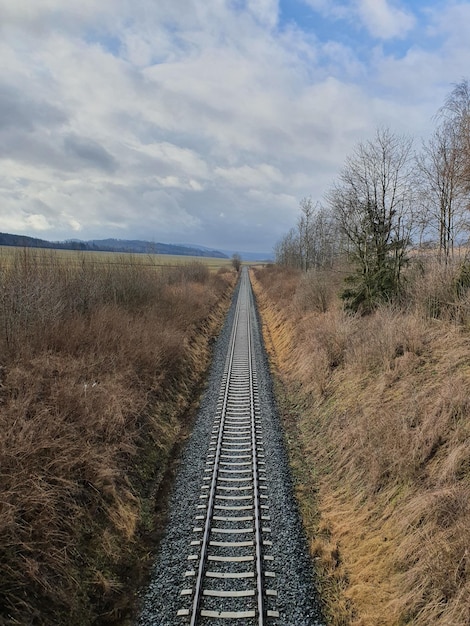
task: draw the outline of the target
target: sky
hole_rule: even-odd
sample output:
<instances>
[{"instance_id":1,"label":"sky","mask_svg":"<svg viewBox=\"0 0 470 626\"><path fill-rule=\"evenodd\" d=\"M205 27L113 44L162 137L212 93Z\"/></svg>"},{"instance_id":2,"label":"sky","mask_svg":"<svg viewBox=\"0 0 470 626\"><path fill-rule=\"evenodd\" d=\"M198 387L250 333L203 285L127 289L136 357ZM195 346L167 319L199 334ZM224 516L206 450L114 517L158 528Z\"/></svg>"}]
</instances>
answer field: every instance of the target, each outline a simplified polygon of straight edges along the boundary
<instances>
[{"instance_id":1,"label":"sky","mask_svg":"<svg viewBox=\"0 0 470 626\"><path fill-rule=\"evenodd\" d=\"M268 251L296 223L301 198L310 196L321 203L355 144L372 138L379 126L414 138L417 148L436 126L434 116L455 84L470 76L470 2L443 0L179 0L0 0L0 232L23 234L50 240L117 238L195 244L234 251Z\"/></svg>"}]
</instances>

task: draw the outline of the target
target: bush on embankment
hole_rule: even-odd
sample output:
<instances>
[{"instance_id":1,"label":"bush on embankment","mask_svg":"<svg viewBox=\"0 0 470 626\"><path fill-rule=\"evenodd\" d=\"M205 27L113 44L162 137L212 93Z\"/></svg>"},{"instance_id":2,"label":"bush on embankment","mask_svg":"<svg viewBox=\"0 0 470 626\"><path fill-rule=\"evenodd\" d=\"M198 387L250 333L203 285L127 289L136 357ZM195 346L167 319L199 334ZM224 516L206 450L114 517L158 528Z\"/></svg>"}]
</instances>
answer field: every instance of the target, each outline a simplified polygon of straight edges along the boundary
<instances>
[{"instance_id":1,"label":"bush on embankment","mask_svg":"<svg viewBox=\"0 0 470 626\"><path fill-rule=\"evenodd\" d=\"M0 624L42 625L120 623L132 605L132 593L145 557L140 543L143 533L152 531L156 493L169 461L171 451L184 425L183 415L202 379L210 357L209 343L220 326L235 279L234 272L210 273L206 266L197 263L177 268L162 268L140 263L126 255L107 262L85 255L67 260L56 255L26 250L0 257Z\"/></svg>"},{"instance_id":2,"label":"bush on embankment","mask_svg":"<svg viewBox=\"0 0 470 626\"><path fill-rule=\"evenodd\" d=\"M470 304L466 266L445 268L429 263L414 262L407 276L407 295L401 308L382 306L370 315L361 317L345 313L333 292L339 292L340 274L331 273L329 282L315 272L308 276L274 267L256 271L255 287L268 345L280 383L279 395L296 481L297 491L313 555L319 567L323 595L331 625L378 626L462 626L470 624L470 364ZM319 282L322 298L314 287Z\"/></svg>"}]
</instances>

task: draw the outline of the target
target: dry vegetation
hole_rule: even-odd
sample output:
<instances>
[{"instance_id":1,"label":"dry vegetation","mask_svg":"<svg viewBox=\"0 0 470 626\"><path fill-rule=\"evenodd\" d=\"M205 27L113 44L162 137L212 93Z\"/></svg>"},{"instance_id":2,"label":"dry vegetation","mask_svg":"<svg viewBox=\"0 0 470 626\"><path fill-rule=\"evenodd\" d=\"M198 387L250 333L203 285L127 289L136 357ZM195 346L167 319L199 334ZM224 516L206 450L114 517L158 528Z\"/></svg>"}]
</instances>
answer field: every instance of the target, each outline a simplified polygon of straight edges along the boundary
<instances>
[{"instance_id":1,"label":"dry vegetation","mask_svg":"<svg viewBox=\"0 0 470 626\"><path fill-rule=\"evenodd\" d=\"M408 274L406 304L402 308L382 306L366 317L344 313L336 298L342 281L340 273L302 275L296 271L274 267L256 271L255 287L264 323L265 335L279 383L279 394L301 506L312 552L319 565L322 589L331 625L378 626L462 626L470 624L470 308L467 267L453 268L415 261Z\"/></svg>"},{"instance_id":2,"label":"dry vegetation","mask_svg":"<svg viewBox=\"0 0 470 626\"><path fill-rule=\"evenodd\" d=\"M122 623L132 604L131 590L145 565L141 536L153 531L157 492L185 423L183 416L201 382L210 357L210 341L220 326L236 276L229 269L211 273L205 265L194 263L176 268L157 269L131 260L120 263L95 263L86 253L71 265L51 252L40 257L27 250L0 259L0 560L0 624L21 625Z\"/></svg>"}]
</instances>

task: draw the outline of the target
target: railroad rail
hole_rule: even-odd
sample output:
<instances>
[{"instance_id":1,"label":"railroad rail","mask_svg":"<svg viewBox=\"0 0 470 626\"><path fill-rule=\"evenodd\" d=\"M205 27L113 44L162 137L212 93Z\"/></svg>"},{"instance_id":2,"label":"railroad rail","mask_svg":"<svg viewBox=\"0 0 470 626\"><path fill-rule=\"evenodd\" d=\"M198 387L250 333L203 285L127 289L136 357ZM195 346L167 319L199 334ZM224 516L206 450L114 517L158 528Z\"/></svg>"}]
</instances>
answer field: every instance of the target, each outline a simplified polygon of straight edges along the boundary
<instances>
[{"instance_id":1,"label":"railroad rail","mask_svg":"<svg viewBox=\"0 0 470 626\"><path fill-rule=\"evenodd\" d=\"M277 593L272 584L274 578L268 491L259 405L255 357L252 348L252 320L254 313L251 287L247 270L243 268L229 347L213 426L192 537L188 551L188 568L185 572L181 600L183 607L178 612L182 624L193 626L217 623L262 626L278 616L275 605Z\"/></svg>"}]
</instances>

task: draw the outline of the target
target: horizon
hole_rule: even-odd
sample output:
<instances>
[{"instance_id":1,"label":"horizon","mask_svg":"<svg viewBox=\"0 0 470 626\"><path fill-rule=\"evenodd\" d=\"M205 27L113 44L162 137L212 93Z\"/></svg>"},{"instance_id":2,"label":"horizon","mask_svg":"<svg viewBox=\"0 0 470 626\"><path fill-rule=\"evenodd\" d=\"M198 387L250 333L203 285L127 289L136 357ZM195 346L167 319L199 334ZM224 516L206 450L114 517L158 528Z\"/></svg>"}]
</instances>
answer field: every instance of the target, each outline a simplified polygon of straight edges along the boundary
<instances>
[{"instance_id":1,"label":"horizon","mask_svg":"<svg viewBox=\"0 0 470 626\"><path fill-rule=\"evenodd\" d=\"M267 259L272 259L274 250L268 251L258 250L250 251L217 247L212 248L195 243L188 243L148 240L146 239L132 239L111 237L87 239L71 238L60 240L51 240L20 233L8 233L0 232L0 236L24 237L53 245L59 245L71 243L97 244L115 241L117 244L122 243L142 243L151 245L163 245L178 248L184 248L197 251L212 252L227 255L231 255L235 254L262 257ZM0 244L0 247L22 247L15 244ZM156 253L160 255L166 253Z\"/></svg>"}]
</instances>

